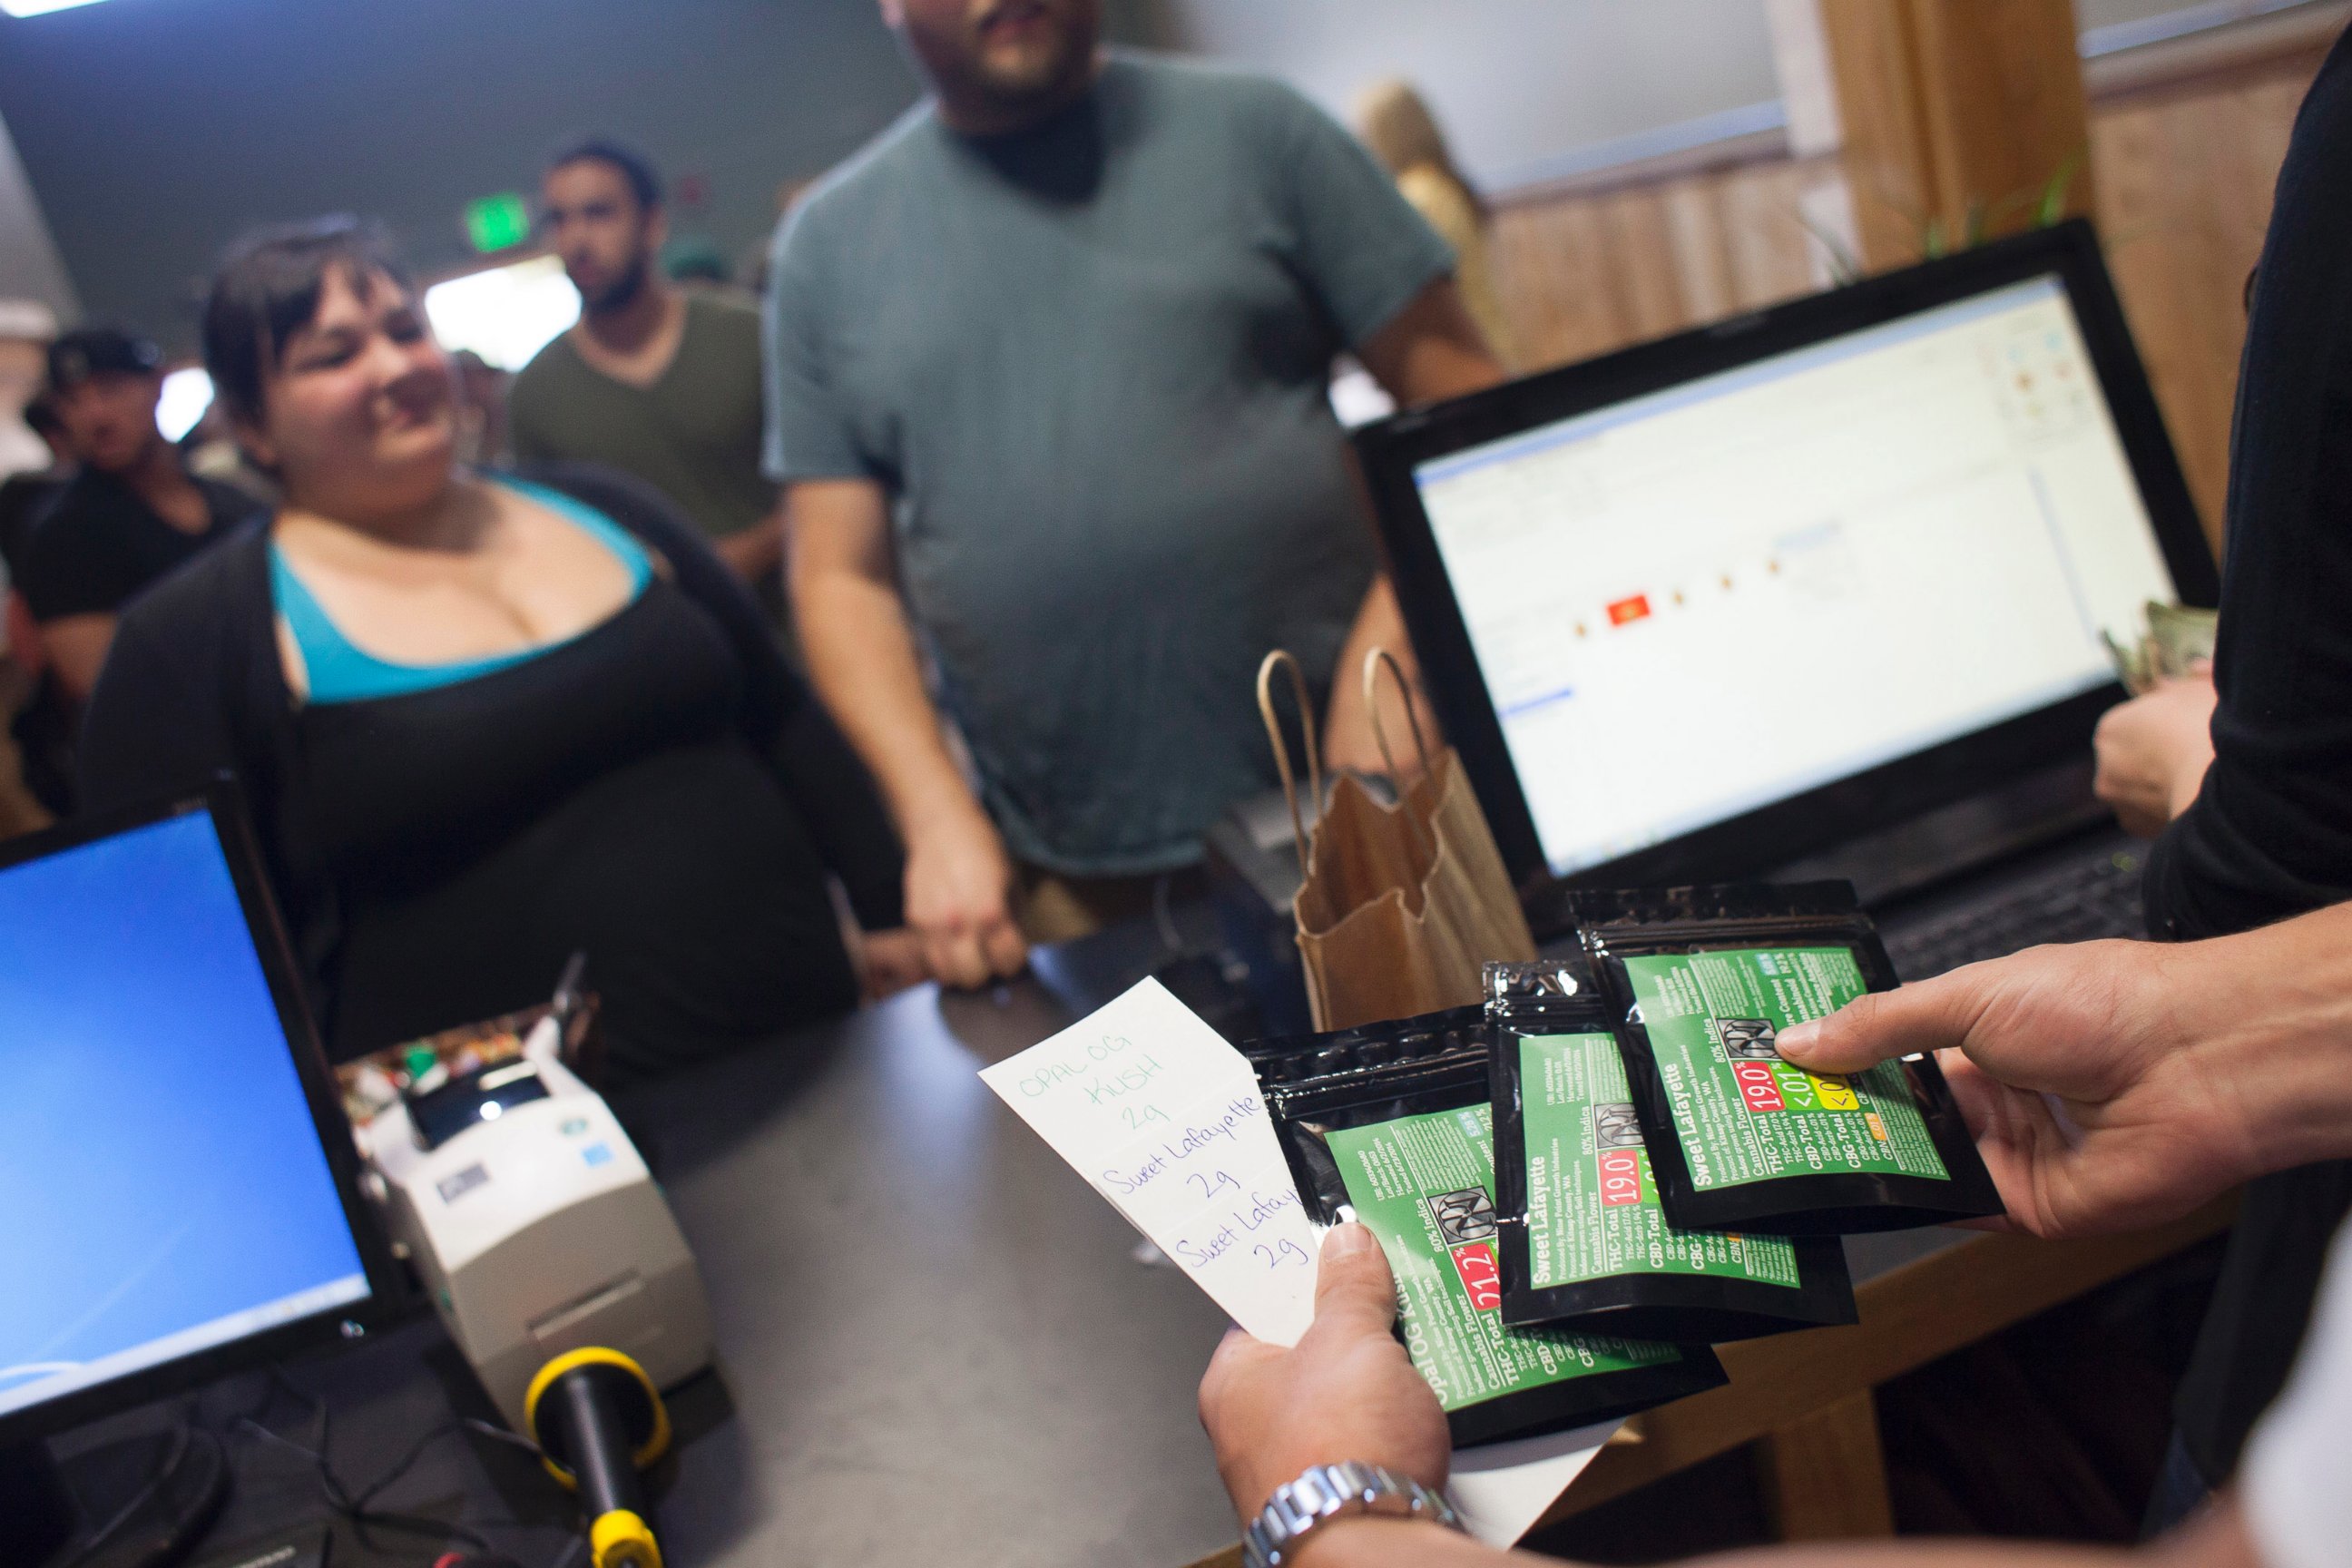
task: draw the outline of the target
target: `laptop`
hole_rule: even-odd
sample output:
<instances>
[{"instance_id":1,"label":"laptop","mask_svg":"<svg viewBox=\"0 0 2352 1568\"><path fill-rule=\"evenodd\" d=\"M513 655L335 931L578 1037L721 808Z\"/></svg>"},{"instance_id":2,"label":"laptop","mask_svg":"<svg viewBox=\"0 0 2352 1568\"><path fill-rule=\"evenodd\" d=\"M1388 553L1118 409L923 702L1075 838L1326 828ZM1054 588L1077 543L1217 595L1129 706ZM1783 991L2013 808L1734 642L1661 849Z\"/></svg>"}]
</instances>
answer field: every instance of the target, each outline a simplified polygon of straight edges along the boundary
<instances>
[{"instance_id":1,"label":"laptop","mask_svg":"<svg viewBox=\"0 0 2352 1568\"><path fill-rule=\"evenodd\" d=\"M2089 225L2075 221L1387 419L1355 436L1431 701L1459 750L1510 871L1525 886L1657 884L1752 878L1850 878L1911 977L2044 939L2137 933L2138 851L2090 796L2090 739L2098 716L2123 696L2104 639L2137 639L2147 600L2211 605L2217 571Z\"/></svg>"}]
</instances>

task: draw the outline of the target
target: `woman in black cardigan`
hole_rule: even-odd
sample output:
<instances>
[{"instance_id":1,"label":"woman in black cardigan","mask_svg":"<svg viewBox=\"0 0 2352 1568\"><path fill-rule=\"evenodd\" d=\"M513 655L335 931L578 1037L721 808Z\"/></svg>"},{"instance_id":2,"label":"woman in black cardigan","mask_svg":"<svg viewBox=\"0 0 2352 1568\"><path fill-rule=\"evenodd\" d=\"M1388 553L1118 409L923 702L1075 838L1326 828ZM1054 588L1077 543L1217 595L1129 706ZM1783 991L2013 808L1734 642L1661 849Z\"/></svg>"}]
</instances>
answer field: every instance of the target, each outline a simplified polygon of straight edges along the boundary
<instances>
[{"instance_id":1,"label":"woman in black cardigan","mask_svg":"<svg viewBox=\"0 0 2352 1568\"><path fill-rule=\"evenodd\" d=\"M781 660L755 604L714 554L649 491L614 474L578 468L490 478L458 468L451 366L423 326L414 292L365 228L336 219L249 242L216 279L205 317L206 365L249 450L284 487L279 513L202 555L128 608L86 718L81 763L85 805L100 810L232 771L241 779L333 1054L339 1059L543 998L571 952L587 952L616 1077L640 1075L854 1005L857 970L825 883L837 874L864 928L871 971L903 976L899 848L865 774L818 705Z\"/></svg>"}]
</instances>

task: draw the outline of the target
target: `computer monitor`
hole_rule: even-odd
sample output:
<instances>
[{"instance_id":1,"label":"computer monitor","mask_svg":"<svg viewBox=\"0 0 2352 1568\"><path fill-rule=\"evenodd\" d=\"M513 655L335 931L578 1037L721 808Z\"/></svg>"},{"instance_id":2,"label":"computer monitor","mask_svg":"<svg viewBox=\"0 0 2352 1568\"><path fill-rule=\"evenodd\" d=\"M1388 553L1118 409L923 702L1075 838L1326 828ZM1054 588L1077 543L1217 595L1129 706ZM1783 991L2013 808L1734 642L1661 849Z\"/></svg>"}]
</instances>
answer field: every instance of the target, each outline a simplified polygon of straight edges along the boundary
<instances>
[{"instance_id":1,"label":"computer monitor","mask_svg":"<svg viewBox=\"0 0 2352 1568\"><path fill-rule=\"evenodd\" d=\"M349 1337L380 1318L393 1290L389 1258L357 1192L356 1155L240 817L226 790L0 847L0 1456L42 1436L322 1341Z\"/></svg>"},{"instance_id":2,"label":"computer monitor","mask_svg":"<svg viewBox=\"0 0 2352 1568\"><path fill-rule=\"evenodd\" d=\"M2210 604L2217 587L2210 558L2087 226L2076 223L1390 421L1359 438L1439 715L1460 743L1512 869L1570 879L1638 880L1754 874L2083 747L2097 711L2120 695L2104 637L2136 638L2147 600Z\"/></svg>"}]
</instances>

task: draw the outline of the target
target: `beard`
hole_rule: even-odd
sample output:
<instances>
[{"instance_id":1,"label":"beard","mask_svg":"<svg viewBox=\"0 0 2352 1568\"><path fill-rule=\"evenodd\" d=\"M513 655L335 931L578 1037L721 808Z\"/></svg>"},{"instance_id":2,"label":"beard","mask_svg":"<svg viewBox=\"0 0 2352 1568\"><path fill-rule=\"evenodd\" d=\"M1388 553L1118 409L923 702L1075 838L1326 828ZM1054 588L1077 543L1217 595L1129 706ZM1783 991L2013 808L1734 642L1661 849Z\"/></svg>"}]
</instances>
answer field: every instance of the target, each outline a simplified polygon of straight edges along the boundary
<instances>
[{"instance_id":1,"label":"beard","mask_svg":"<svg viewBox=\"0 0 2352 1568\"><path fill-rule=\"evenodd\" d=\"M587 313L601 314L625 308L633 302L647 286L651 276L651 264L641 256L610 283L592 297L583 299L583 309Z\"/></svg>"},{"instance_id":2,"label":"beard","mask_svg":"<svg viewBox=\"0 0 2352 1568\"><path fill-rule=\"evenodd\" d=\"M905 38L929 76L950 95L986 103L1013 118L1069 100L1091 75L1099 33L1097 8L1089 4L1049 5L1043 9L1047 24L1030 47L991 49L975 18L959 18L954 25L928 26L911 17Z\"/></svg>"},{"instance_id":3,"label":"beard","mask_svg":"<svg viewBox=\"0 0 2352 1568\"><path fill-rule=\"evenodd\" d=\"M84 450L84 466L100 472L122 473L137 468L148 454L150 443L134 436L111 437L90 443Z\"/></svg>"},{"instance_id":4,"label":"beard","mask_svg":"<svg viewBox=\"0 0 2352 1568\"><path fill-rule=\"evenodd\" d=\"M1066 26L1055 29L1052 47L1022 57L1008 58L980 51L971 60L971 74L974 85L1006 107L1022 107L1065 96L1091 53L1091 39L1081 37L1076 29Z\"/></svg>"}]
</instances>

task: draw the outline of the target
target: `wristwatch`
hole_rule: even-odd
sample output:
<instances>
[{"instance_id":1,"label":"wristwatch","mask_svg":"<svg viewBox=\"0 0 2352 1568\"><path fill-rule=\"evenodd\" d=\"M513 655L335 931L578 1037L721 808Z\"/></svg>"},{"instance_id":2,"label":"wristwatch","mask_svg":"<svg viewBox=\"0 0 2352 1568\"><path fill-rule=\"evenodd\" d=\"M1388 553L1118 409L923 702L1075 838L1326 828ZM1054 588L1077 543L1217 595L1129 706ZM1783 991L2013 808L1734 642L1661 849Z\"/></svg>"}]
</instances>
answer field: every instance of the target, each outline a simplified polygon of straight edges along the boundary
<instances>
[{"instance_id":1,"label":"wristwatch","mask_svg":"<svg viewBox=\"0 0 2352 1568\"><path fill-rule=\"evenodd\" d=\"M1463 1528L1457 1515L1440 1494L1378 1465L1350 1461L1310 1468L1297 1479L1277 1488L1260 1515L1244 1531L1244 1560L1248 1568L1276 1568L1290 1559L1301 1539L1329 1520L1360 1515L1426 1519L1455 1530Z\"/></svg>"}]
</instances>

